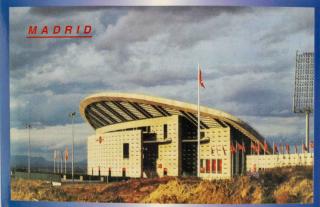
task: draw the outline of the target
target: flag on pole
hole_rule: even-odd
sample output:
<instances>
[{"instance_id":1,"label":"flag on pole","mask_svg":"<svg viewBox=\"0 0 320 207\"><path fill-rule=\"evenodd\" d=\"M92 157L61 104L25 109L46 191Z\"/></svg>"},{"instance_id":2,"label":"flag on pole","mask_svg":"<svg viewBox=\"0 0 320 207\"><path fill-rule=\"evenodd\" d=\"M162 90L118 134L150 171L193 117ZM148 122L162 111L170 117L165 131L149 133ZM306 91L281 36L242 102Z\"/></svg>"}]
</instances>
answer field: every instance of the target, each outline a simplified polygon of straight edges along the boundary
<instances>
[{"instance_id":1,"label":"flag on pole","mask_svg":"<svg viewBox=\"0 0 320 207\"><path fill-rule=\"evenodd\" d=\"M260 156L260 147L259 143L257 143L257 147L256 148L258 156L259 154Z\"/></svg>"},{"instance_id":2,"label":"flag on pole","mask_svg":"<svg viewBox=\"0 0 320 207\"><path fill-rule=\"evenodd\" d=\"M309 146L312 150L314 147L314 142L312 140L309 145Z\"/></svg>"},{"instance_id":3,"label":"flag on pole","mask_svg":"<svg viewBox=\"0 0 320 207\"><path fill-rule=\"evenodd\" d=\"M274 153L278 153L278 148L276 143L275 142L273 147L274 149Z\"/></svg>"},{"instance_id":4,"label":"flag on pole","mask_svg":"<svg viewBox=\"0 0 320 207\"><path fill-rule=\"evenodd\" d=\"M283 145L281 144L279 145L280 151L281 152L279 153L284 154Z\"/></svg>"},{"instance_id":5,"label":"flag on pole","mask_svg":"<svg viewBox=\"0 0 320 207\"><path fill-rule=\"evenodd\" d=\"M265 155L268 148L266 140L264 140L264 155Z\"/></svg>"},{"instance_id":6,"label":"flag on pole","mask_svg":"<svg viewBox=\"0 0 320 207\"><path fill-rule=\"evenodd\" d=\"M233 155L236 151L236 149L232 143L230 146L230 150Z\"/></svg>"},{"instance_id":7,"label":"flag on pole","mask_svg":"<svg viewBox=\"0 0 320 207\"><path fill-rule=\"evenodd\" d=\"M241 143L237 143L237 144L239 151L241 151L245 152L245 146L240 144Z\"/></svg>"},{"instance_id":8,"label":"flag on pole","mask_svg":"<svg viewBox=\"0 0 320 207\"><path fill-rule=\"evenodd\" d=\"M242 140L243 152L246 152L246 147L244 142L242 138Z\"/></svg>"},{"instance_id":9,"label":"flag on pole","mask_svg":"<svg viewBox=\"0 0 320 207\"><path fill-rule=\"evenodd\" d=\"M198 77L199 85L203 88L205 88L204 81L202 76L202 72L200 66L197 67L199 67L198 71L199 69L198 73Z\"/></svg>"},{"instance_id":10,"label":"flag on pole","mask_svg":"<svg viewBox=\"0 0 320 207\"><path fill-rule=\"evenodd\" d=\"M290 153L290 148L289 144L286 144L286 150L289 155Z\"/></svg>"},{"instance_id":11,"label":"flag on pole","mask_svg":"<svg viewBox=\"0 0 320 207\"><path fill-rule=\"evenodd\" d=\"M256 152L257 150L256 151L256 147L255 143L252 143L251 141L251 151L252 151ZM252 155L252 152L251 153Z\"/></svg>"},{"instance_id":12,"label":"flag on pole","mask_svg":"<svg viewBox=\"0 0 320 207\"><path fill-rule=\"evenodd\" d=\"M197 152L198 156L197 165L198 163L197 167L198 171L197 175L200 176L200 87L205 88L204 83L202 76L202 72L199 63L198 66L198 81L197 79L198 96L197 117L197 134L198 148Z\"/></svg>"},{"instance_id":13,"label":"flag on pole","mask_svg":"<svg viewBox=\"0 0 320 207\"><path fill-rule=\"evenodd\" d=\"M295 152L297 155L298 151L298 147L296 143L295 145Z\"/></svg>"},{"instance_id":14,"label":"flag on pole","mask_svg":"<svg viewBox=\"0 0 320 207\"><path fill-rule=\"evenodd\" d=\"M65 153L65 160L68 160L69 155L68 154L68 146L66 146Z\"/></svg>"}]
</instances>

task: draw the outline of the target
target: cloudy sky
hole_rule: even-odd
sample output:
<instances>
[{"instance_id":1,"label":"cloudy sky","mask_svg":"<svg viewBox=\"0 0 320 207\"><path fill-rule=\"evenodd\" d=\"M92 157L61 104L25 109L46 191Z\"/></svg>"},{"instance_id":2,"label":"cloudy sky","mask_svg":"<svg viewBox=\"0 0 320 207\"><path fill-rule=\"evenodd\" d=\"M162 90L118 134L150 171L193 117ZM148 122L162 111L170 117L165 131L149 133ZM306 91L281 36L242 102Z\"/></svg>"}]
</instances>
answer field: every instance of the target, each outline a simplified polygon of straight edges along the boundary
<instances>
[{"instance_id":1,"label":"cloudy sky","mask_svg":"<svg viewBox=\"0 0 320 207\"><path fill-rule=\"evenodd\" d=\"M219 109L239 117L248 123L268 139L300 144L304 136L304 116L291 113L296 50L313 52L314 44L314 10L307 8L272 8L208 7L111 7L98 8L10 8L10 30L11 144L12 154L25 154L28 134L24 127L26 123L32 123L31 136L33 155L51 158L53 149L62 149L67 145L71 146L71 127L68 113L74 111L78 112L79 102L86 96L96 92L110 91L133 92L160 96L193 103L197 100L196 70L197 62L201 64L206 87L201 93L203 105ZM27 27L32 24L43 25L76 25L91 24L93 28L93 39L25 39ZM78 116L75 125L76 133L77 159L85 159L86 136L95 132Z\"/></svg>"}]
</instances>

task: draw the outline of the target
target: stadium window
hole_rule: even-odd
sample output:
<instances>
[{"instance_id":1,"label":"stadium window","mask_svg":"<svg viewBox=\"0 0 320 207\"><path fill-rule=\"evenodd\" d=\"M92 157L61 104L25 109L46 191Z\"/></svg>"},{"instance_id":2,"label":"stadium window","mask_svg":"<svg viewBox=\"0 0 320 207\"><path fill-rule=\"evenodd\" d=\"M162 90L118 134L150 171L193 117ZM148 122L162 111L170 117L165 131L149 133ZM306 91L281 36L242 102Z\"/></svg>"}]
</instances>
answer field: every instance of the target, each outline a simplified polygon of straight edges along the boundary
<instances>
[{"instance_id":1,"label":"stadium window","mask_svg":"<svg viewBox=\"0 0 320 207\"><path fill-rule=\"evenodd\" d=\"M212 173L216 173L216 161L214 158L212 161Z\"/></svg>"},{"instance_id":2,"label":"stadium window","mask_svg":"<svg viewBox=\"0 0 320 207\"><path fill-rule=\"evenodd\" d=\"M123 158L129 158L129 143L124 143L123 146Z\"/></svg>"},{"instance_id":3,"label":"stadium window","mask_svg":"<svg viewBox=\"0 0 320 207\"><path fill-rule=\"evenodd\" d=\"M206 173L210 173L210 161L208 158L206 161Z\"/></svg>"},{"instance_id":4,"label":"stadium window","mask_svg":"<svg viewBox=\"0 0 320 207\"><path fill-rule=\"evenodd\" d=\"M200 132L200 137L201 139L205 137L205 132Z\"/></svg>"},{"instance_id":5,"label":"stadium window","mask_svg":"<svg viewBox=\"0 0 320 207\"><path fill-rule=\"evenodd\" d=\"M220 174L222 173L222 159L218 159L218 171L217 169L219 175Z\"/></svg>"},{"instance_id":6,"label":"stadium window","mask_svg":"<svg viewBox=\"0 0 320 207\"><path fill-rule=\"evenodd\" d=\"M166 138L167 140L168 129L167 124L164 124L163 126L163 130L164 136L163 134L165 140Z\"/></svg>"}]
</instances>

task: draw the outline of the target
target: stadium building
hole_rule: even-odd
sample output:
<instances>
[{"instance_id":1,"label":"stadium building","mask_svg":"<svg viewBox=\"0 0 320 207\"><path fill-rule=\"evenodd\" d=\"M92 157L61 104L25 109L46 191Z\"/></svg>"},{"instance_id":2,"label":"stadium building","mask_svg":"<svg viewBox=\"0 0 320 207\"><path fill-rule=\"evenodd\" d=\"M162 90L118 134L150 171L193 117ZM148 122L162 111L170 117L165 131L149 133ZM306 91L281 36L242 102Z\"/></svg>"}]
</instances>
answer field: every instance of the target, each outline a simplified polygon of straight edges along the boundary
<instances>
[{"instance_id":1,"label":"stadium building","mask_svg":"<svg viewBox=\"0 0 320 207\"><path fill-rule=\"evenodd\" d=\"M198 157L197 150L197 105L151 96L122 93L99 93L88 97L80 102L80 114L95 130L95 134L88 137L87 144L87 174L93 175L121 177L122 176L128 177L179 176L197 176L197 161ZM228 179L235 175L241 174L246 171L246 156L252 154L270 154L271 148L267 145L262 136L247 124L236 117L222 111L200 106L201 117L200 166L200 177L208 179ZM257 147L253 152L252 143Z\"/></svg>"}]
</instances>

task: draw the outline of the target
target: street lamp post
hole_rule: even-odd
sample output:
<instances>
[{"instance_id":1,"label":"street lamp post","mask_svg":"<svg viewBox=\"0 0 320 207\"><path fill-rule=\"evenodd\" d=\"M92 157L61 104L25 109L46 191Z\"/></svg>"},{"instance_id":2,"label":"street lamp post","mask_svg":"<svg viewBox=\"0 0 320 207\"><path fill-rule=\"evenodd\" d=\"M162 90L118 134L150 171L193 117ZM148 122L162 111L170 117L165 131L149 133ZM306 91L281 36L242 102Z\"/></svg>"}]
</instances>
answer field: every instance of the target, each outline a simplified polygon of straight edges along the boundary
<instances>
[{"instance_id":1,"label":"street lamp post","mask_svg":"<svg viewBox=\"0 0 320 207\"><path fill-rule=\"evenodd\" d=\"M31 148L30 134L31 124L26 124L26 128L28 129L28 175L30 179L31 168L30 170L30 167Z\"/></svg>"},{"instance_id":2,"label":"street lamp post","mask_svg":"<svg viewBox=\"0 0 320 207\"><path fill-rule=\"evenodd\" d=\"M55 163L56 159L57 154L56 156L57 153L55 149L54 152L53 158L54 164L54 175L56 172L56 161Z\"/></svg>"},{"instance_id":3,"label":"street lamp post","mask_svg":"<svg viewBox=\"0 0 320 207\"><path fill-rule=\"evenodd\" d=\"M74 183L74 119L76 115L76 112L73 112L69 113L69 115L70 119L71 117L72 125L72 180Z\"/></svg>"},{"instance_id":4,"label":"street lamp post","mask_svg":"<svg viewBox=\"0 0 320 207\"><path fill-rule=\"evenodd\" d=\"M62 151L58 151L60 152L60 163L61 161L60 166L60 173L63 174L63 168L62 170L63 162L63 158Z\"/></svg>"}]
</instances>

